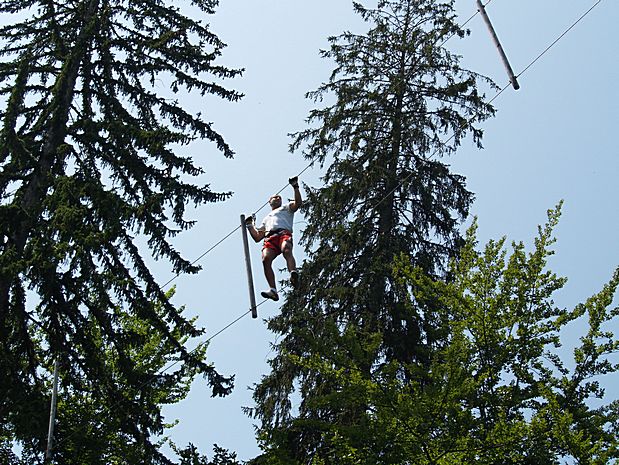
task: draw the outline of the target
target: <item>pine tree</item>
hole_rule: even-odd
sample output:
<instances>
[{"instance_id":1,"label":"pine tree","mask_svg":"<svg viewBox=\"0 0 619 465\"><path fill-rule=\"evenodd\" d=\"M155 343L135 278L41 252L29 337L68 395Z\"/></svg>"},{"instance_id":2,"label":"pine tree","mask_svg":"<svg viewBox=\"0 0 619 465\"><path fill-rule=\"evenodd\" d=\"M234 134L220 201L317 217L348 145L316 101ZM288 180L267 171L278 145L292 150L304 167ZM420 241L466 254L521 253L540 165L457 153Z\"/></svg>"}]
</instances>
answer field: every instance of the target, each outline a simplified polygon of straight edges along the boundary
<instances>
[{"instance_id":1,"label":"pine tree","mask_svg":"<svg viewBox=\"0 0 619 465\"><path fill-rule=\"evenodd\" d=\"M371 405L344 388L337 376L325 376L324 363L332 368L332 374L357 373L362 382L368 382L392 360L403 362L390 377L407 380L424 378L423 372L406 370L413 361L428 366L431 352L444 327L435 308L409 307L409 290L398 286L392 269L395 258L402 256L431 276L444 277L446 264L463 242L457 226L467 215L473 196L466 188L464 177L453 173L441 159L453 153L467 135L480 147L482 131L474 125L495 112L477 88L492 82L459 66L459 58L443 47L447 38L467 34L457 23L452 1L406 0L380 0L376 9L369 9L356 2L353 7L371 27L365 35L346 33L330 39L331 47L323 55L336 63L329 81L307 95L315 100L333 99L335 103L311 111L308 120L309 128L296 134L291 149L302 149L305 156L327 166L323 187L309 190L306 214L308 224L301 239L309 256L301 271L302 289L289 295L280 315L270 322L270 328L282 336L270 372L256 388L253 414L261 420L260 436L270 458L279 457L283 463L341 463L347 446L328 433L334 424L367 439L363 432ZM298 411L292 409L291 398L296 388L301 399Z\"/></svg>"},{"instance_id":2,"label":"pine tree","mask_svg":"<svg viewBox=\"0 0 619 465\"><path fill-rule=\"evenodd\" d=\"M199 336L203 331L172 305L146 264L146 254L169 261L175 273L196 272L198 268L179 255L170 239L193 224L185 218L186 205L226 200L230 193L218 193L194 181L203 171L190 157L187 147L194 139L209 139L226 158L234 152L203 115L190 113L172 94L183 90L236 102L242 95L223 86L222 81L241 73L215 63L225 46L206 24L187 15L171 2L152 0L133 2L113 0L2 1L0 12L14 22L1 28L0 93L2 97L0 139L0 419L3 440L22 442L40 460L46 434L49 399L49 371L53 358L61 360L64 388L96 409L117 406L97 420L118 427L114 434L135 448L138 463L165 461L152 437L164 428L159 408L165 397L144 394L139 388L153 373L135 358L135 349L153 336L161 339L163 354L182 362L173 372L157 381L165 385L199 373L207 378L215 396L227 395L232 388L232 378L223 376L204 360L203 351L189 352L182 343L188 338ZM217 0L191 1L203 14L213 14ZM138 245L140 236L147 239L148 248Z\"/></svg>"}]
</instances>

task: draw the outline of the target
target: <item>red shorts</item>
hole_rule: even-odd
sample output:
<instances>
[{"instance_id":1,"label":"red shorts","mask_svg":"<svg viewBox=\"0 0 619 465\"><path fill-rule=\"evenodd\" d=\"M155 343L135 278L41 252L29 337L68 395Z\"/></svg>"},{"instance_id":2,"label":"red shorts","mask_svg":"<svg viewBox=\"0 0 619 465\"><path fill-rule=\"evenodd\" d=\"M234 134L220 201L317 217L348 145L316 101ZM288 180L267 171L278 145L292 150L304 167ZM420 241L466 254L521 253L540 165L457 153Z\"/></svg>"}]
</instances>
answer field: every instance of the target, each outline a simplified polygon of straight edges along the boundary
<instances>
[{"instance_id":1,"label":"red shorts","mask_svg":"<svg viewBox=\"0 0 619 465\"><path fill-rule=\"evenodd\" d=\"M277 254L281 253L282 247L284 242L288 241L292 242L292 232L285 230L277 234L272 235L265 239L262 250L269 249L274 250Z\"/></svg>"}]
</instances>

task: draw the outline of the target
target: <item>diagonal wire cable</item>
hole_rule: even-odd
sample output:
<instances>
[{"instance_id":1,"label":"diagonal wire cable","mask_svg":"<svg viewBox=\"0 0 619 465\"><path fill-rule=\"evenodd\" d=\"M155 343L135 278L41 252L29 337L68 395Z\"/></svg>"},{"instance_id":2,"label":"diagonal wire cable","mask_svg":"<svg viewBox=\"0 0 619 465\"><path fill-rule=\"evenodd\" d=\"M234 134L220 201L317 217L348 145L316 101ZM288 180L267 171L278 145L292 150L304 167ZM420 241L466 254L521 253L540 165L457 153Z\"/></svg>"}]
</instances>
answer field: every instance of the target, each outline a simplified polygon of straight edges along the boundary
<instances>
[{"instance_id":1,"label":"diagonal wire cable","mask_svg":"<svg viewBox=\"0 0 619 465\"><path fill-rule=\"evenodd\" d=\"M194 265L236 232L241 226L237 226L211 247L191 262L191 265ZM317 154L296 176L299 177L315 164L318 157ZM183 273L179 272L174 275L174 276L161 286L162 288L166 287L179 277ZM469 17L460 27L463 27L476 17L479 13L479 10L475 10L477 11ZM443 41L439 46L442 47L456 34L451 32ZM268 205L268 200L258 207L252 214L254 216L266 206ZM286 184L275 193L279 195L289 186ZM489 0L483 5L486 6L494 0ZM436 43L438 43L437 39Z\"/></svg>"},{"instance_id":2,"label":"diagonal wire cable","mask_svg":"<svg viewBox=\"0 0 619 465\"><path fill-rule=\"evenodd\" d=\"M195 264L208 254L222 243L237 231L240 227L240 225L233 229L227 234L212 246L199 256L191 262L191 266ZM177 272L174 276L161 286L161 288L165 288L181 275L181 272Z\"/></svg>"},{"instance_id":3,"label":"diagonal wire cable","mask_svg":"<svg viewBox=\"0 0 619 465\"><path fill-rule=\"evenodd\" d=\"M564 32L522 70L517 76L521 76L539 60L597 6L603 0L599 0L582 15ZM187 354L192 354L234 325L252 311L250 310L245 312L212 335L206 340L200 343L191 351ZM156 377L166 372L179 363L180 360L176 360L153 375L137 387L141 389L156 379ZM239 225L214 245L192 262L192 264L198 261L219 245L235 232L241 226ZM374 206L375 208L403 184L413 174L408 174L399 184ZM494 95L487 103L491 103L499 97L511 84L510 81ZM81 430L78 428L69 435L56 443L57 446L65 442L71 437ZM314 164L315 158L298 174L302 174ZM110 410L119 406L123 401L118 401L109 408ZM466 124L469 124L478 116L476 115L469 119ZM179 276L178 274L162 287L166 286ZM256 308L262 305L269 299L266 299L256 305ZM279 195L288 185L284 185L278 192ZM267 202L258 209L256 213L266 206ZM438 153L438 149L429 157L433 157ZM448 142L455 136L453 135L444 142ZM470 21L475 15L468 20Z\"/></svg>"},{"instance_id":4,"label":"diagonal wire cable","mask_svg":"<svg viewBox=\"0 0 619 465\"><path fill-rule=\"evenodd\" d=\"M516 76L519 77L523 74L540 59L557 43L567 34L579 23L596 7L602 2L602 0L598 0L572 24L559 36L549 45L533 60Z\"/></svg>"},{"instance_id":5,"label":"diagonal wire cable","mask_svg":"<svg viewBox=\"0 0 619 465\"><path fill-rule=\"evenodd\" d=\"M238 225L217 242L190 263L192 265L194 265L236 232L242 225ZM299 177L309 169L315 162L317 157L314 157L308 165L295 176ZM164 284L160 287L165 288L180 276L182 272L178 272ZM268 203L268 201L259 206L259 208L251 214L254 216L265 207ZM280 189L275 194L279 194L285 190L288 186L288 183Z\"/></svg>"},{"instance_id":6,"label":"diagonal wire cable","mask_svg":"<svg viewBox=\"0 0 619 465\"><path fill-rule=\"evenodd\" d=\"M597 2L593 5L576 20L535 58L516 76L519 77L523 75L540 59L564 37L580 22L597 6L603 1L601 0L597 0ZM412 172L401 180L397 185L384 196L381 200L376 203L373 208L377 207L388 198L397 190L402 187L403 183L407 181L414 173ZM495 94L487 103L490 104L494 101L511 85L511 80ZM439 153L439 149L436 149L426 160L430 160ZM476 119L478 115L475 115L464 124L469 125ZM445 140L443 144L446 144L454 138L455 134ZM492 1L490 0L486 5ZM473 18L474 14L469 20Z\"/></svg>"},{"instance_id":7,"label":"diagonal wire cable","mask_svg":"<svg viewBox=\"0 0 619 465\"><path fill-rule=\"evenodd\" d=\"M195 348L188 352L188 355L190 355L197 351L201 348L209 343L216 337L234 325L251 312L251 309L242 314L222 328L215 333L207 339L198 344ZM143 383L144 384L138 386L138 389L140 389L148 384L158 376L164 373L179 363L180 360L177 360L160 370L148 380ZM265 299L256 305L256 309L265 303L270 299Z\"/></svg>"}]
</instances>

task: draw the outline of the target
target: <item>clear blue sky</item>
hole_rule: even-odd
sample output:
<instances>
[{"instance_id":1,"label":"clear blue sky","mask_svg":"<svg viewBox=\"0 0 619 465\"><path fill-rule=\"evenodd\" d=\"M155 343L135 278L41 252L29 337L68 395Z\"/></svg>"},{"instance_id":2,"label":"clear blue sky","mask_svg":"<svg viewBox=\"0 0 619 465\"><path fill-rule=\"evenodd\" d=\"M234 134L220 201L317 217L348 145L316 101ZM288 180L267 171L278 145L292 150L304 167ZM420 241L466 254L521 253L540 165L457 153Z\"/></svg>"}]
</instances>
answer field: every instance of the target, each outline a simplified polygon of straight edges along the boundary
<instances>
[{"instance_id":1,"label":"clear blue sky","mask_svg":"<svg viewBox=\"0 0 619 465\"><path fill-rule=\"evenodd\" d=\"M545 222L546 210L564 198L563 218L556 232L558 241L551 267L570 281L555 301L562 306L573 306L601 288L619 263L618 233L619 161L617 145L619 60L615 24L619 14L619 2L605 0L520 78L521 90L508 89L495 101L498 116L485 123L484 150L478 151L468 141L451 160L454 170L467 176L469 188L477 195L472 212L479 217L481 242L502 236L531 243L538 224ZM318 57L318 50L327 46L326 38L348 29L359 31L364 29L347 0L319 0L304 2L222 0L217 14L209 19L215 32L228 44L220 63L246 69L244 77L227 85L247 94L240 104L222 104L211 99L187 101L207 114L238 154L234 160L224 160L212 145L200 142L191 148L207 171L203 179L215 189L235 191L233 199L217 206L204 206L195 212L197 226L176 241L188 258L195 258L239 224L239 214L256 210L270 194L284 186L288 177L301 171L307 164L299 155L289 154L287 133L302 129L311 103L302 96L328 78L332 64ZM252 406L250 387L267 371L273 337L261 319L276 315L279 305L269 302L259 308L259 320L246 317L212 340L207 356L221 372L236 375L236 392L224 399L211 399L203 381L195 382L188 400L165 411L181 422L170 435L181 443L192 442L208 453L213 442L236 451L243 460L258 454L251 418L242 415L241 406ZM205 267L199 275L178 278L175 302L186 306L212 334L249 309L240 231L234 235L199 262ZM534 0L493 0L486 9L517 75L596 1ZM447 46L463 55L463 65L494 79L502 87L508 79L479 14L468 25L472 34L465 40L450 39ZM263 285L258 245L251 246L257 292ZM460 0L455 3L463 21L476 12L474 0ZM320 185L320 170L312 168L301 180L311 185ZM578 337L578 328L572 328L565 341L568 346ZM170 277L169 270L157 267L163 281ZM619 388L617 378L604 381ZM298 217L297 231L303 228L303 218ZM297 259L304 258L300 248L296 248Z\"/></svg>"}]
</instances>

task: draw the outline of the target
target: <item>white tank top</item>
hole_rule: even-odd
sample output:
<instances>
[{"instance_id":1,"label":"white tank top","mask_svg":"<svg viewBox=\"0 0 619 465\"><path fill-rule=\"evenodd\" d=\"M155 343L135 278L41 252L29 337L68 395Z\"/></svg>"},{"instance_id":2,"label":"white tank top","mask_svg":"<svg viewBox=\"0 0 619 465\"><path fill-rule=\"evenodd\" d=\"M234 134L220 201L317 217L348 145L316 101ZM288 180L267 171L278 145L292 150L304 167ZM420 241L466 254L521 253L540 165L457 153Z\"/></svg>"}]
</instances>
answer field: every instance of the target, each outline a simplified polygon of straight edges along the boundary
<instances>
[{"instance_id":1,"label":"white tank top","mask_svg":"<svg viewBox=\"0 0 619 465\"><path fill-rule=\"evenodd\" d=\"M273 210L266 215L258 229L267 233L279 229L285 229L291 232L293 231L293 224L294 212L290 209L291 203L288 204Z\"/></svg>"}]
</instances>

